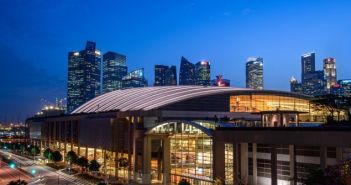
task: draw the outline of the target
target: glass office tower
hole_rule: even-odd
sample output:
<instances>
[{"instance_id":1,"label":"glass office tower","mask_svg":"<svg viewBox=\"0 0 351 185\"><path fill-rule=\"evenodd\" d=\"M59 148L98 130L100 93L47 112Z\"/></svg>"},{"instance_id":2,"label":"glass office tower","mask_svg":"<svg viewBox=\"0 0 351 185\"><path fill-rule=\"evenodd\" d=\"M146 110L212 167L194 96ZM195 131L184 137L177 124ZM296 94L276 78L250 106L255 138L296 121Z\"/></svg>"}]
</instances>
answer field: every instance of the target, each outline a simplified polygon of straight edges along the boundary
<instances>
[{"instance_id":1,"label":"glass office tower","mask_svg":"<svg viewBox=\"0 0 351 185\"><path fill-rule=\"evenodd\" d=\"M315 53L311 52L312 53L308 53L301 56L301 67L302 65L301 78L303 84L305 82L305 78L306 74L310 73L315 71Z\"/></svg>"},{"instance_id":2,"label":"glass office tower","mask_svg":"<svg viewBox=\"0 0 351 185\"><path fill-rule=\"evenodd\" d=\"M181 59L180 69L179 78L179 85L195 85L195 65L187 60L187 59L182 56Z\"/></svg>"},{"instance_id":3,"label":"glass office tower","mask_svg":"<svg viewBox=\"0 0 351 185\"><path fill-rule=\"evenodd\" d=\"M108 52L103 55L103 92L105 93L116 90L121 89L122 89L122 78L127 75L126 56L124 55L113 52Z\"/></svg>"},{"instance_id":4,"label":"glass office tower","mask_svg":"<svg viewBox=\"0 0 351 185\"><path fill-rule=\"evenodd\" d=\"M195 83L196 85L205 86L209 86L211 85L210 72L210 63L207 61L201 61L195 64Z\"/></svg>"},{"instance_id":5,"label":"glass office tower","mask_svg":"<svg viewBox=\"0 0 351 185\"><path fill-rule=\"evenodd\" d=\"M141 69L137 69L133 71L132 71L122 78L122 85L123 89L135 88L140 87L145 87L147 86L147 82L144 76L144 68L139 68Z\"/></svg>"},{"instance_id":6,"label":"glass office tower","mask_svg":"<svg viewBox=\"0 0 351 185\"><path fill-rule=\"evenodd\" d=\"M335 85L337 82L336 65L336 59L334 58L327 58L323 60L323 63L324 77L326 81L326 92L329 93L330 93L331 87Z\"/></svg>"},{"instance_id":7,"label":"glass office tower","mask_svg":"<svg viewBox=\"0 0 351 185\"><path fill-rule=\"evenodd\" d=\"M96 45L95 42L87 41L85 49L79 52L68 52L68 73L67 96L67 111L71 112L78 107L84 103L90 100L99 95L101 92L100 87L101 89L101 56L100 51L96 49Z\"/></svg>"},{"instance_id":8,"label":"glass office tower","mask_svg":"<svg viewBox=\"0 0 351 185\"><path fill-rule=\"evenodd\" d=\"M155 65L155 77L154 86L162 86L177 85L177 81L176 66L171 66L159 65Z\"/></svg>"},{"instance_id":9,"label":"glass office tower","mask_svg":"<svg viewBox=\"0 0 351 185\"><path fill-rule=\"evenodd\" d=\"M249 88L260 90L264 89L263 88L263 58L259 58L251 57L253 58L248 58L246 65L246 87Z\"/></svg>"}]
</instances>

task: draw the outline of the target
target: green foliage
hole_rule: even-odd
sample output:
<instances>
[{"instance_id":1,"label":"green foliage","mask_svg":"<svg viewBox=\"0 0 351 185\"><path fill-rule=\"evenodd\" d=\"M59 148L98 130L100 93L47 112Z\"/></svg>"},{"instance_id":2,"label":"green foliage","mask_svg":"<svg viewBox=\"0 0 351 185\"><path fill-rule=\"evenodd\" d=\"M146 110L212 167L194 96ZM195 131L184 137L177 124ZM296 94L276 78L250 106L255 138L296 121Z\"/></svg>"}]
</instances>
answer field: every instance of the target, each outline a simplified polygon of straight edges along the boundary
<instances>
[{"instance_id":1,"label":"green foliage","mask_svg":"<svg viewBox=\"0 0 351 185\"><path fill-rule=\"evenodd\" d=\"M79 157L76 161L75 163L79 166L83 168L87 168L89 166L89 162L87 158L83 157Z\"/></svg>"},{"instance_id":2,"label":"green foliage","mask_svg":"<svg viewBox=\"0 0 351 185\"><path fill-rule=\"evenodd\" d=\"M16 181L12 181L7 184L9 185L27 185L28 183L26 181L22 180L18 180Z\"/></svg>"},{"instance_id":3,"label":"green foliage","mask_svg":"<svg viewBox=\"0 0 351 185\"><path fill-rule=\"evenodd\" d=\"M51 149L49 148L48 148L44 151L43 156L47 159L52 160L52 153L53 153Z\"/></svg>"},{"instance_id":4,"label":"green foliage","mask_svg":"<svg viewBox=\"0 0 351 185\"><path fill-rule=\"evenodd\" d=\"M89 171L99 171L99 170L101 166L96 160L91 160L89 166Z\"/></svg>"},{"instance_id":5,"label":"green foliage","mask_svg":"<svg viewBox=\"0 0 351 185\"><path fill-rule=\"evenodd\" d=\"M78 156L75 152L71 150L72 151L67 152L66 157L66 159L70 164L75 163L78 158Z\"/></svg>"},{"instance_id":6,"label":"green foliage","mask_svg":"<svg viewBox=\"0 0 351 185\"><path fill-rule=\"evenodd\" d=\"M31 145L30 150L31 155L35 156L39 154L40 152L40 150L38 146L32 146Z\"/></svg>"},{"instance_id":7,"label":"green foliage","mask_svg":"<svg viewBox=\"0 0 351 185\"><path fill-rule=\"evenodd\" d=\"M179 185L191 185L190 182L189 183L186 179L182 179L178 184Z\"/></svg>"},{"instance_id":8,"label":"green foliage","mask_svg":"<svg viewBox=\"0 0 351 185\"><path fill-rule=\"evenodd\" d=\"M63 158L60 152L58 151L56 151L52 153L52 159L55 163L58 162L62 161Z\"/></svg>"}]
</instances>

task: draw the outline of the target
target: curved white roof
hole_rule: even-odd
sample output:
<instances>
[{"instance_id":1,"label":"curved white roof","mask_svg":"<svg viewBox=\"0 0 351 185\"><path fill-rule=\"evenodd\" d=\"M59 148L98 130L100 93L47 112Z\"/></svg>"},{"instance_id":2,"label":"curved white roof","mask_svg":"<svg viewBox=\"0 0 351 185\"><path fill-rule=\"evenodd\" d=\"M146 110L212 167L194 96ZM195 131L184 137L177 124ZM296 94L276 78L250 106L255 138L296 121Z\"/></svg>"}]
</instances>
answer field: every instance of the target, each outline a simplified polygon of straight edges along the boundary
<instances>
[{"instance_id":1,"label":"curved white roof","mask_svg":"<svg viewBox=\"0 0 351 185\"><path fill-rule=\"evenodd\" d=\"M84 113L103 112L114 110L125 111L144 110L145 111L155 109L170 104L194 98L199 97L217 94L228 93L242 91L256 91L252 89L241 88L225 87L214 87L192 86L159 86L157 87L153 87L135 88L122 90L118 90L107 93L99 96L85 103L72 112L72 114L80 113Z\"/></svg>"}]
</instances>

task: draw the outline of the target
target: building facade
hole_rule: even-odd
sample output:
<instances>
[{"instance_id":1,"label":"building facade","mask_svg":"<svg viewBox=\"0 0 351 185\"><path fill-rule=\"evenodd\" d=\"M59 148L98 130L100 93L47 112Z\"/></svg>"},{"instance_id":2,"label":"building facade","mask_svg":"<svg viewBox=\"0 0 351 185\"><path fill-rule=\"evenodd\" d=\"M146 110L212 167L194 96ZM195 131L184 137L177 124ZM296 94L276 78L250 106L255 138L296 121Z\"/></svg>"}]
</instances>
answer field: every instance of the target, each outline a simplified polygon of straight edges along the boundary
<instances>
[{"instance_id":1,"label":"building facade","mask_svg":"<svg viewBox=\"0 0 351 185\"><path fill-rule=\"evenodd\" d=\"M41 130L40 137L31 138L32 143L41 146L42 151L49 147L64 154L71 150L82 156L97 160L102 166L100 172L113 177L123 178L131 182L142 184L166 184L177 183L182 179L187 179L191 184L206 185L212 185L218 179L222 180L229 184L295 184L301 182L300 177L305 177L307 173L307 168L336 164L339 160L349 157L351 144L349 137L351 129L340 129L328 130L324 128L310 128L302 127L308 120L323 118L322 114L314 111L310 101L311 97L288 92L221 87L182 86L136 88L115 91L98 97L77 108L71 115L42 118L31 118L27 120L29 127L33 122L36 127L40 126ZM124 157L128 162L128 166L124 168L118 168L118 160Z\"/></svg>"},{"instance_id":2,"label":"building facade","mask_svg":"<svg viewBox=\"0 0 351 185\"><path fill-rule=\"evenodd\" d=\"M331 87L331 94L342 96L344 96L351 97L351 80L349 79L345 79L343 80L339 80L336 84Z\"/></svg>"},{"instance_id":3,"label":"building facade","mask_svg":"<svg viewBox=\"0 0 351 185\"><path fill-rule=\"evenodd\" d=\"M226 87L230 87L230 80L228 79L223 79L223 76L221 75L217 75L215 80L214 78L211 82L211 86Z\"/></svg>"},{"instance_id":4,"label":"building facade","mask_svg":"<svg viewBox=\"0 0 351 185\"><path fill-rule=\"evenodd\" d=\"M336 64L336 59L334 58L327 58L323 60L323 64L324 76L326 83L325 87L327 88L325 89L327 93L330 93L331 89L331 87L335 85L337 82Z\"/></svg>"},{"instance_id":5,"label":"building facade","mask_svg":"<svg viewBox=\"0 0 351 185\"><path fill-rule=\"evenodd\" d=\"M155 66L155 77L154 86L164 86L177 85L177 79L176 66L175 66L156 65Z\"/></svg>"},{"instance_id":6,"label":"building facade","mask_svg":"<svg viewBox=\"0 0 351 185\"><path fill-rule=\"evenodd\" d=\"M311 52L312 53L308 53L301 56L301 79L303 85L305 82L306 75L309 73L311 73L315 72L315 53Z\"/></svg>"},{"instance_id":7,"label":"building facade","mask_svg":"<svg viewBox=\"0 0 351 185\"><path fill-rule=\"evenodd\" d=\"M195 85L195 65L187 60L187 59L182 56L181 59L180 67L179 80L179 85Z\"/></svg>"},{"instance_id":8,"label":"building facade","mask_svg":"<svg viewBox=\"0 0 351 185\"><path fill-rule=\"evenodd\" d=\"M209 86L211 85L210 66L210 62L206 61L201 61L195 64L195 85L204 86Z\"/></svg>"},{"instance_id":9,"label":"building facade","mask_svg":"<svg viewBox=\"0 0 351 185\"><path fill-rule=\"evenodd\" d=\"M250 58L247 60L246 67L246 88L250 88L260 90L262 90L264 86L263 75L263 58L259 58Z\"/></svg>"},{"instance_id":10,"label":"building facade","mask_svg":"<svg viewBox=\"0 0 351 185\"><path fill-rule=\"evenodd\" d=\"M290 91L296 93L303 94L303 91L302 84L298 82L298 80L293 76L292 75L290 82Z\"/></svg>"},{"instance_id":11,"label":"building facade","mask_svg":"<svg viewBox=\"0 0 351 185\"><path fill-rule=\"evenodd\" d=\"M122 78L122 85L123 89L135 88L142 87L146 87L147 85L147 80L145 78L144 74L144 70L145 69L141 68L132 71Z\"/></svg>"},{"instance_id":12,"label":"building facade","mask_svg":"<svg viewBox=\"0 0 351 185\"><path fill-rule=\"evenodd\" d=\"M321 70L318 70L304 74L304 81L302 85L303 89L303 93L306 95L314 96L318 96L325 95L326 93L325 89L326 83L324 76L324 72Z\"/></svg>"},{"instance_id":13,"label":"building facade","mask_svg":"<svg viewBox=\"0 0 351 185\"><path fill-rule=\"evenodd\" d=\"M101 56L100 51L96 49L96 45L94 42L88 41L85 49L79 52L68 52L68 72L67 95L67 111L70 112L77 108L84 103L88 101L101 94L101 79Z\"/></svg>"},{"instance_id":14,"label":"building facade","mask_svg":"<svg viewBox=\"0 0 351 185\"><path fill-rule=\"evenodd\" d=\"M120 89L122 89L122 78L127 75L127 71L128 71L126 63L126 56L115 52L111 52L109 51L103 55L103 93L105 93Z\"/></svg>"}]
</instances>

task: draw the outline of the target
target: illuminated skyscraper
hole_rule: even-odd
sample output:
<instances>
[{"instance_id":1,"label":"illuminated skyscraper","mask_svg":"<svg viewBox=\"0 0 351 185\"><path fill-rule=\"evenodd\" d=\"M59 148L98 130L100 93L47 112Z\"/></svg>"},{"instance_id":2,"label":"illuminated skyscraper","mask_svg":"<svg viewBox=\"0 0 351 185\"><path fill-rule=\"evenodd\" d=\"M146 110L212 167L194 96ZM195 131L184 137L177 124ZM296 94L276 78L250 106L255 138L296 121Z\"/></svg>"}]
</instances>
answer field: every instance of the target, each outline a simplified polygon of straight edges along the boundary
<instances>
[{"instance_id":1,"label":"illuminated skyscraper","mask_svg":"<svg viewBox=\"0 0 351 185\"><path fill-rule=\"evenodd\" d=\"M290 91L293 92L301 94L303 94L302 84L298 82L298 80L293 76L292 75L290 82Z\"/></svg>"},{"instance_id":2,"label":"illuminated skyscraper","mask_svg":"<svg viewBox=\"0 0 351 185\"><path fill-rule=\"evenodd\" d=\"M155 65L155 77L154 86L164 86L177 85L177 81L176 66L171 66L159 65Z\"/></svg>"},{"instance_id":3,"label":"illuminated skyscraper","mask_svg":"<svg viewBox=\"0 0 351 185\"><path fill-rule=\"evenodd\" d=\"M330 91L331 87L337 83L336 65L336 59L334 58L327 58L323 60L323 63L324 77L326 81L326 92L329 93L330 93Z\"/></svg>"},{"instance_id":4,"label":"illuminated skyscraper","mask_svg":"<svg viewBox=\"0 0 351 185\"><path fill-rule=\"evenodd\" d=\"M306 73L304 76L305 79L303 85L302 83L303 93L304 94L312 96L320 96L325 94L325 85L324 72L321 70L315 70L317 71Z\"/></svg>"},{"instance_id":5,"label":"illuminated skyscraper","mask_svg":"<svg viewBox=\"0 0 351 185\"><path fill-rule=\"evenodd\" d=\"M127 75L126 56L113 52L108 52L103 55L103 92L106 93L115 90L122 89L122 78Z\"/></svg>"},{"instance_id":6,"label":"illuminated skyscraper","mask_svg":"<svg viewBox=\"0 0 351 185\"><path fill-rule=\"evenodd\" d=\"M79 52L68 52L68 73L67 96L67 111L71 112L78 107L84 103L97 96L101 94L101 56L100 51L96 49L96 45L95 42L87 41L85 49Z\"/></svg>"},{"instance_id":7,"label":"illuminated skyscraper","mask_svg":"<svg viewBox=\"0 0 351 185\"><path fill-rule=\"evenodd\" d=\"M187 59L182 56L181 59L180 69L179 78L179 85L195 85L195 65L187 60Z\"/></svg>"},{"instance_id":8,"label":"illuminated skyscraper","mask_svg":"<svg viewBox=\"0 0 351 185\"><path fill-rule=\"evenodd\" d=\"M147 86L147 82L144 76L144 70L145 69L141 68L132 71L122 78L122 85L123 89L135 88L140 87L145 87Z\"/></svg>"},{"instance_id":9,"label":"illuminated skyscraper","mask_svg":"<svg viewBox=\"0 0 351 185\"><path fill-rule=\"evenodd\" d=\"M308 53L301 56L301 65L302 69L301 74L301 79L303 85L305 82L305 78L306 74L310 73L315 71L315 53L311 52L313 53Z\"/></svg>"},{"instance_id":10,"label":"illuminated skyscraper","mask_svg":"<svg viewBox=\"0 0 351 185\"><path fill-rule=\"evenodd\" d=\"M228 79L223 79L223 76L222 75L217 75L215 80L214 78L211 82L212 87L213 86L224 87L229 87L230 85L230 80Z\"/></svg>"},{"instance_id":11,"label":"illuminated skyscraper","mask_svg":"<svg viewBox=\"0 0 351 185\"><path fill-rule=\"evenodd\" d=\"M207 61L201 61L195 64L195 85L205 86L209 86L211 85L210 72L210 63Z\"/></svg>"},{"instance_id":12,"label":"illuminated skyscraper","mask_svg":"<svg viewBox=\"0 0 351 185\"><path fill-rule=\"evenodd\" d=\"M248 58L246 65L246 87L249 88L260 90L262 90L264 86L263 79L263 58L258 58L252 57L254 58Z\"/></svg>"}]
</instances>

